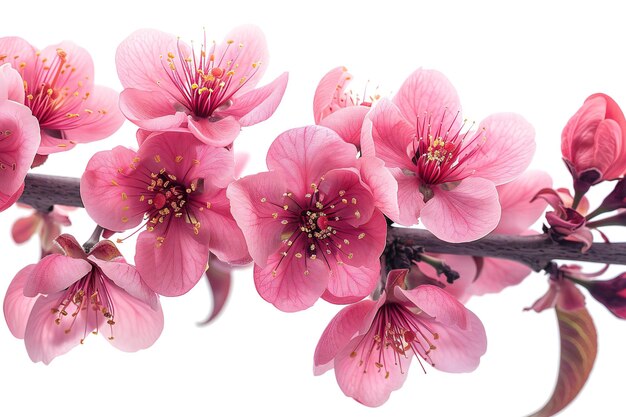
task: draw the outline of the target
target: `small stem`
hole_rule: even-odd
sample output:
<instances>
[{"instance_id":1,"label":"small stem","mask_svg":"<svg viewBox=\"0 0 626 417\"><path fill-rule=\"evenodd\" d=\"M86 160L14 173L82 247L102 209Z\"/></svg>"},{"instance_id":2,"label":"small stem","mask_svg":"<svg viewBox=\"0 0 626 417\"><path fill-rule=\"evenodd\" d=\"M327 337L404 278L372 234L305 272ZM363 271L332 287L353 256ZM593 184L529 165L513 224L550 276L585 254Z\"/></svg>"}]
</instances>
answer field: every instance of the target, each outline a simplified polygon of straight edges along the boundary
<instances>
[{"instance_id":1,"label":"small stem","mask_svg":"<svg viewBox=\"0 0 626 417\"><path fill-rule=\"evenodd\" d=\"M88 253L89 253L93 247L95 245L99 242L101 237L104 230L104 228L99 225L97 225L89 239L83 244L83 248L87 254Z\"/></svg>"},{"instance_id":2,"label":"small stem","mask_svg":"<svg viewBox=\"0 0 626 417\"><path fill-rule=\"evenodd\" d=\"M451 284L460 277L459 273L455 271L442 260L422 253L417 253L418 262L423 262L433 267L436 271L438 275L445 275L448 283Z\"/></svg>"}]
</instances>

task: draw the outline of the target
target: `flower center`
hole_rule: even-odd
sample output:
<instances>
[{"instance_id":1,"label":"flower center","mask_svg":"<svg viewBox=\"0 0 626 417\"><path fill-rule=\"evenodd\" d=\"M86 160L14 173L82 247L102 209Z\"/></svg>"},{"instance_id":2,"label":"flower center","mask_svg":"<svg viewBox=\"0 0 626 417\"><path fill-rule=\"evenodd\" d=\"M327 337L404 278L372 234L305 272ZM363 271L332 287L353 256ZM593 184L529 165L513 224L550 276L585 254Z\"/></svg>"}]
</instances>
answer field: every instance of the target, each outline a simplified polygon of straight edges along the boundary
<instances>
[{"instance_id":1,"label":"flower center","mask_svg":"<svg viewBox=\"0 0 626 417\"><path fill-rule=\"evenodd\" d=\"M466 119L458 128L454 127L459 112L448 126L444 126L445 110L440 121L433 126L430 114L425 114L425 118L418 116L416 124L416 132L412 150L413 156L412 161L416 166L416 173L425 185L434 185L461 180L469 174L461 172L462 164L480 148L486 139L483 129L477 132L471 132L473 124L466 129Z\"/></svg>"},{"instance_id":2,"label":"flower center","mask_svg":"<svg viewBox=\"0 0 626 417\"><path fill-rule=\"evenodd\" d=\"M340 84L337 84L336 89L327 112L332 113L342 108L354 106L360 106L371 107L374 103L380 99L380 95L378 92L378 87L375 88L373 93L368 93L369 81L366 84L363 90L362 94L357 93L352 90L346 90L348 83L353 79L349 74L341 78Z\"/></svg>"},{"instance_id":3,"label":"flower center","mask_svg":"<svg viewBox=\"0 0 626 417\"><path fill-rule=\"evenodd\" d=\"M106 325L110 326L111 333L110 340L114 340L113 331L113 327L115 324L115 311L112 299L107 289L105 278L95 265L89 274L77 281L67 288L60 299L57 307L51 309L51 313L57 318L53 319L58 326L65 325L64 334L69 334L72 330L79 316L82 315L85 325L83 337L80 342L83 343L87 335L87 325L95 321L97 327L92 333L97 334L101 325ZM93 321L89 321L93 317Z\"/></svg>"},{"instance_id":4,"label":"flower center","mask_svg":"<svg viewBox=\"0 0 626 417\"><path fill-rule=\"evenodd\" d=\"M417 316L402 305L397 303L386 303L378 310L370 328L350 355L351 358L359 360L358 366L362 366L364 373L372 370L371 366L385 378L390 378L390 366L398 366L403 373L401 358L408 358L407 352L412 351L419 358L434 366L433 362L429 355L436 347L433 342L439 338L439 334L432 330L424 320L420 320Z\"/></svg>"},{"instance_id":5,"label":"flower center","mask_svg":"<svg viewBox=\"0 0 626 417\"><path fill-rule=\"evenodd\" d=\"M220 56L216 56L216 45L214 41L211 49L207 51L206 36L197 55L192 47L190 54L186 52L178 40L176 53L172 52L160 56L163 61L163 68L170 80L178 91L180 95L172 96L191 112L195 116L201 118L211 117L214 112L227 108L232 104L231 99L256 73L262 62L254 62L250 68L241 68L237 60L245 45L241 43L233 47L234 41L229 40L226 47ZM238 48L235 54L231 54L233 48Z\"/></svg>"}]
</instances>

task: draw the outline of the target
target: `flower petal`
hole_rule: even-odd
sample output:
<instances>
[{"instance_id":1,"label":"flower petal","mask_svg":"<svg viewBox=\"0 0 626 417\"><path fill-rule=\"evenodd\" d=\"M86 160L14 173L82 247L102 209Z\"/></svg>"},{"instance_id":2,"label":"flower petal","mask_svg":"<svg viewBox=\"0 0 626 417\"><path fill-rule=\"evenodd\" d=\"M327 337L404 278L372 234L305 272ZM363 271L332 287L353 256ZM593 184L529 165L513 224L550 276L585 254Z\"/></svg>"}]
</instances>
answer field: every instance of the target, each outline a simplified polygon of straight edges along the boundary
<instances>
[{"instance_id":1,"label":"flower petal","mask_svg":"<svg viewBox=\"0 0 626 417\"><path fill-rule=\"evenodd\" d=\"M491 180L497 185L503 184L516 178L527 168L535 152L534 128L522 116L512 113L502 113L489 116L480 123L479 130L486 139L484 143L477 145L479 149L464 161L463 172L474 172L470 175Z\"/></svg>"},{"instance_id":2,"label":"flower petal","mask_svg":"<svg viewBox=\"0 0 626 417\"><path fill-rule=\"evenodd\" d=\"M56 254L52 254L43 258L36 266L32 273L31 277L24 287L24 296L33 297L39 294L54 294L67 288L72 284L88 274L92 270L92 266L85 259L76 259L68 256Z\"/></svg>"},{"instance_id":3,"label":"flower petal","mask_svg":"<svg viewBox=\"0 0 626 417\"><path fill-rule=\"evenodd\" d=\"M423 123L427 120L437 125L441 124L445 130L458 131L462 120L457 113L461 110L460 102L456 90L447 78L440 72L433 70L418 69L407 78L394 97L393 102L400 110L404 118L412 123L420 118Z\"/></svg>"},{"instance_id":4,"label":"flower petal","mask_svg":"<svg viewBox=\"0 0 626 417\"><path fill-rule=\"evenodd\" d=\"M14 337L23 339L28 319L32 309L38 297L28 297L24 296L24 287L31 276L36 265L32 264L25 267L18 272L10 284L4 299L3 310L7 325Z\"/></svg>"},{"instance_id":5,"label":"flower petal","mask_svg":"<svg viewBox=\"0 0 626 417\"><path fill-rule=\"evenodd\" d=\"M7 195L13 194L20 188L36 154L40 141L40 129L36 118L32 116L30 109L24 105L8 100L0 101L0 125L3 129L0 133L0 161L2 165L0 169L0 192Z\"/></svg>"},{"instance_id":6,"label":"flower petal","mask_svg":"<svg viewBox=\"0 0 626 417\"><path fill-rule=\"evenodd\" d=\"M538 191L552 186L552 179L545 171L527 171L519 177L511 182L497 187L502 212L500 221L494 232L506 234L518 234L523 232L529 228L541 215L544 211L547 205L545 200L536 200L531 202Z\"/></svg>"},{"instance_id":7,"label":"flower petal","mask_svg":"<svg viewBox=\"0 0 626 417\"><path fill-rule=\"evenodd\" d=\"M33 235L38 229L41 224L42 220L39 215L34 214L27 217L20 218L14 222L11 233L14 241L19 244L23 243L30 239Z\"/></svg>"},{"instance_id":8,"label":"flower petal","mask_svg":"<svg viewBox=\"0 0 626 417\"><path fill-rule=\"evenodd\" d=\"M424 262L420 262L411 269L418 268L426 276L437 281L445 286L445 291L453 296L461 302L465 302L471 295L471 290L475 284L477 269L476 263L472 257L459 255L443 254L432 254L428 254L441 260L453 270L459 274L459 278L455 280L452 284L447 283L446 277L437 275L435 268L429 265Z\"/></svg>"},{"instance_id":9,"label":"flower petal","mask_svg":"<svg viewBox=\"0 0 626 417\"><path fill-rule=\"evenodd\" d=\"M362 157L357 160L357 166L360 173L361 179L370 189L374 198L374 205L386 215L392 219L397 219L399 215L398 198L398 183L390 171L386 168L384 163L381 159L374 157Z\"/></svg>"},{"instance_id":10,"label":"flower petal","mask_svg":"<svg viewBox=\"0 0 626 417\"><path fill-rule=\"evenodd\" d=\"M177 296L188 292L199 280L206 269L209 253L208 245L197 241L191 227L186 227L175 220L170 220L169 227L156 227L153 232L144 231L140 234L137 241L135 260L137 270L144 281L152 290L159 294L167 296ZM164 237L164 242L158 242L157 237Z\"/></svg>"},{"instance_id":11,"label":"flower petal","mask_svg":"<svg viewBox=\"0 0 626 417\"><path fill-rule=\"evenodd\" d=\"M140 303L150 306L154 311L160 310L158 296L144 282L134 266L128 264L124 261L106 261L90 256L90 261L95 263L106 277L122 289L118 290L128 294L128 297L135 299L135 303ZM116 308L117 313L117 304L115 304Z\"/></svg>"},{"instance_id":12,"label":"flower petal","mask_svg":"<svg viewBox=\"0 0 626 417\"><path fill-rule=\"evenodd\" d=\"M435 196L421 209L421 218L424 226L438 238L448 242L456 243L476 240L490 233L497 225L500 219L501 211L495 186L492 182L481 178L466 178L457 187L447 191L435 187Z\"/></svg>"},{"instance_id":13,"label":"flower petal","mask_svg":"<svg viewBox=\"0 0 626 417\"><path fill-rule=\"evenodd\" d=\"M366 119L371 120L371 134L375 150L375 156L383 160L388 168L400 168L412 171L416 168L411 159L414 154L409 156L409 151L414 145L416 130L405 118L395 104L386 99L382 99L368 115Z\"/></svg>"},{"instance_id":14,"label":"flower petal","mask_svg":"<svg viewBox=\"0 0 626 417\"><path fill-rule=\"evenodd\" d=\"M378 304L372 300L363 300L363 301L350 305L342 309L329 323L322 334L315 350L314 357L314 375L321 375L329 369L324 365L333 365L332 361L339 352L344 348L363 326L363 321Z\"/></svg>"},{"instance_id":15,"label":"flower petal","mask_svg":"<svg viewBox=\"0 0 626 417\"><path fill-rule=\"evenodd\" d=\"M115 347L126 352L133 352L150 347L158 338L163 330L164 320L162 309L157 298L153 306L146 304L111 282L107 282L107 289L115 308L115 325L102 324L98 331Z\"/></svg>"},{"instance_id":16,"label":"flower petal","mask_svg":"<svg viewBox=\"0 0 626 417\"><path fill-rule=\"evenodd\" d=\"M62 85L69 88L71 91L92 92L93 88L94 70L94 65L91 56L87 50L69 41L64 41L58 44L48 46L41 51L39 58L42 62L47 62L52 63L59 55L61 51L65 53L65 61L59 64L66 66L66 70L61 74L57 85Z\"/></svg>"},{"instance_id":17,"label":"flower petal","mask_svg":"<svg viewBox=\"0 0 626 417\"><path fill-rule=\"evenodd\" d=\"M0 100L11 100L18 103L23 104L25 97L24 84L22 78L17 70L12 67L11 64L2 64L2 60L0 60Z\"/></svg>"},{"instance_id":18,"label":"flower petal","mask_svg":"<svg viewBox=\"0 0 626 417\"><path fill-rule=\"evenodd\" d=\"M241 129L241 124L234 117L230 116L214 121L208 118L195 118L188 115L188 127L191 133L200 141L208 145L216 147L222 147L229 146L239 134Z\"/></svg>"},{"instance_id":19,"label":"flower petal","mask_svg":"<svg viewBox=\"0 0 626 417\"><path fill-rule=\"evenodd\" d=\"M533 271L530 268L520 263L504 259L486 258L483 258L482 268L479 276L470 288L471 293L475 295L480 295L490 293L498 293L507 287L517 285Z\"/></svg>"},{"instance_id":20,"label":"flower petal","mask_svg":"<svg viewBox=\"0 0 626 417\"><path fill-rule=\"evenodd\" d=\"M13 36L9 37L4 37L0 38L0 65L7 63L11 64L12 68L18 69L23 66L24 76L25 79L29 80L33 78L33 73L35 70L36 53L35 48L22 38Z\"/></svg>"},{"instance_id":21,"label":"flower petal","mask_svg":"<svg viewBox=\"0 0 626 417\"><path fill-rule=\"evenodd\" d=\"M329 265L331 271L326 292L329 293L322 297L327 301L336 304L346 304L353 303L362 299L372 293L378 282L380 274L380 262L376 259L367 265L357 267L344 263L333 262L331 259Z\"/></svg>"},{"instance_id":22,"label":"flower petal","mask_svg":"<svg viewBox=\"0 0 626 417\"><path fill-rule=\"evenodd\" d=\"M394 287L394 296L400 300L413 305L444 326L449 327L455 327L462 330L470 328L470 320L469 311L453 296L444 290L434 285L421 285L413 289L406 290L398 286Z\"/></svg>"},{"instance_id":23,"label":"flower petal","mask_svg":"<svg viewBox=\"0 0 626 417\"><path fill-rule=\"evenodd\" d=\"M336 94L341 93L341 89L346 86L351 78L351 75L345 67L341 66L332 69L322 77L315 91L313 103L313 111L315 124L319 124L321 120L331 114L333 111L330 107Z\"/></svg>"},{"instance_id":24,"label":"flower petal","mask_svg":"<svg viewBox=\"0 0 626 417\"><path fill-rule=\"evenodd\" d=\"M360 147L361 128L364 120L371 107L356 105L358 106L351 106L339 109L330 114L320 121L318 124L329 128L335 131L343 140L356 146Z\"/></svg>"},{"instance_id":25,"label":"flower petal","mask_svg":"<svg viewBox=\"0 0 626 417\"><path fill-rule=\"evenodd\" d=\"M219 115L234 116L241 126L250 126L263 121L272 116L282 99L287 86L288 78L288 74L286 71L269 84L257 89L252 90L236 98L232 106L223 111L219 111Z\"/></svg>"},{"instance_id":26,"label":"flower petal","mask_svg":"<svg viewBox=\"0 0 626 417\"><path fill-rule=\"evenodd\" d=\"M146 91L133 88L127 88L120 94L119 99L120 109L124 116L139 127L152 131L160 131L178 128L187 122L187 113L181 109L177 109L171 98L161 91Z\"/></svg>"},{"instance_id":27,"label":"flower petal","mask_svg":"<svg viewBox=\"0 0 626 417\"><path fill-rule=\"evenodd\" d=\"M282 235L288 226L282 224L277 214L282 211L284 194L287 190L282 177L273 172L264 172L245 177L234 182L228 187L227 196L231 202L231 212L238 225L241 229L246 240L249 252L257 265L264 267L267 263L269 256L277 251L282 241Z\"/></svg>"},{"instance_id":28,"label":"flower petal","mask_svg":"<svg viewBox=\"0 0 626 417\"><path fill-rule=\"evenodd\" d=\"M355 166L357 152L354 146L345 142L332 130L318 126L307 126L286 131L277 137L269 148L267 156L267 165L269 170L278 171L286 178L291 191L300 197L312 191L311 183L317 184L325 173L336 168L347 168Z\"/></svg>"},{"instance_id":29,"label":"flower petal","mask_svg":"<svg viewBox=\"0 0 626 417\"><path fill-rule=\"evenodd\" d=\"M66 308L67 314L57 325L55 321L56 315L51 314L52 310L57 309L64 297L63 293L56 293L48 296L42 296L38 297L29 317L24 338L26 348L30 358L34 362L41 362L48 364L56 357L65 353L81 343L96 326L90 321L85 313L72 315L77 312L77 306L70 302Z\"/></svg>"},{"instance_id":30,"label":"flower petal","mask_svg":"<svg viewBox=\"0 0 626 417\"><path fill-rule=\"evenodd\" d=\"M413 175L405 175L399 168L394 168L390 170L397 182L398 186L398 194L397 198L399 210L399 215L396 217L390 217L393 221L405 226L410 226L419 223L420 214L425 204L423 196L419 191L419 180Z\"/></svg>"},{"instance_id":31,"label":"flower petal","mask_svg":"<svg viewBox=\"0 0 626 417\"><path fill-rule=\"evenodd\" d=\"M269 302L282 311L291 312L303 310L312 306L322 294L326 288L330 272L322 260L311 260L305 256L299 259L294 257L295 247L291 249L284 258L280 253L270 256L266 267L254 266L254 279L256 288L262 298Z\"/></svg>"}]
</instances>

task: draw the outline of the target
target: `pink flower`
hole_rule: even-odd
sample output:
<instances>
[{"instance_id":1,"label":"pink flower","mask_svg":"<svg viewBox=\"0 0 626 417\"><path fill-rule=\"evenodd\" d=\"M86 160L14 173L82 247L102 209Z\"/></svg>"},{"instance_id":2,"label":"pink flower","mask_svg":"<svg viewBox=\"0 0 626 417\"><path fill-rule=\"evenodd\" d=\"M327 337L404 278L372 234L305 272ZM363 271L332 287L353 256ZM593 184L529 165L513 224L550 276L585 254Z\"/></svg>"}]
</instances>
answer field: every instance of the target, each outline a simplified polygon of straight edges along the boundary
<instances>
[{"instance_id":1,"label":"pink flower","mask_svg":"<svg viewBox=\"0 0 626 417\"><path fill-rule=\"evenodd\" d=\"M13 69L9 64L0 65L0 212L14 203L21 195L24 184L24 179L32 163L40 141L39 126L36 118L32 116L30 109L21 104L24 96L22 79L17 71Z\"/></svg>"},{"instance_id":2,"label":"pink flower","mask_svg":"<svg viewBox=\"0 0 626 417\"><path fill-rule=\"evenodd\" d=\"M88 213L102 227L117 232L137 227L143 222L146 230L139 234L135 258L137 269L146 283L159 294L170 296L180 295L191 289L200 279L206 268L210 250L222 261L240 264L250 260L243 237L230 213L230 204L226 196L226 187L233 179L234 163L232 153L225 149L208 146L197 141L188 133L168 132L153 135L142 144L138 152L122 147L98 153L92 157L81 180L81 195Z\"/></svg>"},{"instance_id":3,"label":"pink flower","mask_svg":"<svg viewBox=\"0 0 626 417\"><path fill-rule=\"evenodd\" d=\"M112 345L121 350L131 352L146 348L152 345L160 335L163 328L163 315L157 295L145 285L133 267L127 263L111 241L100 241L87 255L71 235L61 235L56 241L64 251L64 255L54 254L45 257L37 264L27 266L18 273L9 286L4 302L4 314L9 328L14 336L24 340L28 354L34 362L50 363L54 358L67 352L77 345L82 344L89 333L102 334Z\"/></svg>"},{"instance_id":4,"label":"pink flower","mask_svg":"<svg viewBox=\"0 0 626 417\"><path fill-rule=\"evenodd\" d=\"M321 296L328 301L338 303L354 302L368 295L375 288L380 267L379 258L385 246L386 222L378 207L385 211L397 211L395 182L380 162L373 158L356 159L356 147L345 142L332 130L317 125L290 130L280 135L272 144L267 154L267 164L269 171L245 177L229 186L227 194L232 202L232 213L243 232L255 265L254 274L256 288L262 297L283 311L295 311L309 308Z\"/></svg>"},{"instance_id":5,"label":"pink flower","mask_svg":"<svg viewBox=\"0 0 626 417\"><path fill-rule=\"evenodd\" d=\"M389 397L392 391L399 389L404 382L412 357L416 356L419 362L425 361L437 369L447 372L470 372L478 366L482 355L486 352L487 342L484 328L480 320L449 294L434 285L424 285L408 290L403 283L409 270L392 270L388 276L385 291L377 301L365 300L344 308L331 321L320 338L314 356L315 374L319 375L334 367L337 381L344 394L367 406L375 407L383 404Z\"/></svg>"},{"instance_id":6,"label":"pink flower","mask_svg":"<svg viewBox=\"0 0 626 417\"><path fill-rule=\"evenodd\" d=\"M174 36L155 30L144 29L134 32L118 46L116 58L118 74L125 89L121 94L120 105L125 116L141 128L150 131L181 131L190 132L202 142L218 147L229 146L238 134L242 126L249 126L265 120L273 114L281 100L287 84L288 74L284 73L271 83L258 89L254 89L264 73L269 58L264 35L255 26L243 26L233 30L223 43L208 45L205 38L198 53Z\"/></svg>"},{"instance_id":7,"label":"pink flower","mask_svg":"<svg viewBox=\"0 0 626 417\"><path fill-rule=\"evenodd\" d=\"M36 210L29 216L20 218L14 222L12 229L12 237L15 242L19 244L23 243L30 239L34 233L38 233L41 246L41 257L54 253L61 253L60 247L55 244L55 240L61 233L61 226L68 226L72 225L67 212L75 208L55 205L51 211L47 212L43 212Z\"/></svg>"},{"instance_id":8,"label":"pink flower","mask_svg":"<svg viewBox=\"0 0 626 417\"><path fill-rule=\"evenodd\" d=\"M554 210L546 213L546 219L550 227L545 230L554 241L564 241L577 242L582 244L582 252L587 251L591 246L593 242L593 236L590 230L586 225L586 220L585 215L589 205L587 200L584 197L576 210L571 207L574 200L567 189L561 189L555 190L547 188L539 191L533 199L540 198L546 200Z\"/></svg>"},{"instance_id":9,"label":"pink flower","mask_svg":"<svg viewBox=\"0 0 626 417\"><path fill-rule=\"evenodd\" d=\"M603 269L600 273L588 274L582 273L580 267L576 265L557 266L553 264L553 268L550 272L549 285L548 291L531 306L524 310L533 310L539 313L549 308L553 308L557 307L561 310L566 311L575 311L585 307L585 297L570 278L583 278L588 279L602 274L607 269Z\"/></svg>"},{"instance_id":10,"label":"pink flower","mask_svg":"<svg viewBox=\"0 0 626 417\"><path fill-rule=\"evenodd\" d=\"M564 160L574 179L574 186L577 194L581 196L593 185L605 180L615 179L623 175L626 170L626 120L622 111L616 102L610 97L604 94L596 93L587 98L583 105L572 117L566 125L562 133L561 149Z\"/></svg>"},{"instance_id":11,"label":"pink flower","mask_svg":"<svg viewBox=\"0 0 626 417\"><path fill-rule=\"evenodd\" d=\"M69 150L79 143L84 143L102 139L111 135L122 125L124 119L118 108L118 94L111 89L94 85L94 72L92 58L84 49L70 42L63 42L38 51L23 39L16 37L0 38L0 63L10 63L23 77L23 94L20 101L31 109L34 116L38 119L41 130L41 141L37 153L44 155Z\"/></svg>"},{"instance_id":12,"label":"pink flower","mask_svg":"<svg viewBox=\"0 0 626 417\"><path fill-rule=\"evenodd\" d=\"M345 141L353 144L359 148L362 124L374 101L378 99L377 95L361 98L346 89L352 78L345 67L336 67L328 72L319 83L315 93L313 107L315 123L333 129Z\"/></svg>"},{"instance_id":13,"label":"pink flower","mask_svg":"<svg viewBox=\"0 0 626 417\"><path fill-rule=\"evenodd\" d=\"M495 114L484 120L476 130L466 130L466 123L461 120L459 99L454 88L444 76L436 71L419 69L409 76L391 101L382 99L366 118L361 146L364 155L375 155L384 160L387 167L391 169L398 182L399 219L393 219L404 225L416 224L421 217L424 226L439 238L451 242L471 241L484 236L496 227L500 218L500 208L495 186L511 181L526 169L534 152L534 130L528 122L516 114Z\"/></svg>"}]
</instances>

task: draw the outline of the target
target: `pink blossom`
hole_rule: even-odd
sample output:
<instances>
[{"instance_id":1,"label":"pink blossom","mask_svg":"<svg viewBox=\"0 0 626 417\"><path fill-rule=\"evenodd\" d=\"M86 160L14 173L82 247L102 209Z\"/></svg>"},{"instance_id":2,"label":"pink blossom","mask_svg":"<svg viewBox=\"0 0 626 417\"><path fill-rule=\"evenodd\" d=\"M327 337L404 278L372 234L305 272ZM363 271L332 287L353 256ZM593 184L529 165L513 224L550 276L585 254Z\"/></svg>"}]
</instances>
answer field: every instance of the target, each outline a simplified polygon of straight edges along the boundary
<instances>
[{"instance_id":1,"label":"pink blossom","mask_svg":"<svg viewBox=\"0 0 626 417\"><path fill-rule=\"evenodd\" d=\"M404 383L412 357L416 356L421 366L423 361L442 371L449 372L470 372L478 366L482 355L486 352L487 342L484 328L478 317L468 310L453 297L436 286L423 285L407 290L404 283L408 270L392 270L388 275L386 288L378 301L364 300L344 308L331 321L320 338L314 356L315 374L319 375L334 367L337 381L344 394L368 406L374 407L382 405L389 397L392 391L399 389Z\"/></svg>"},{"instance_id":2,"label":"pink blossom","mask_svg":"<svg viewBox=\"0 0 626 417\"><path fill-rule=\"evenodd\" d=\"M150 131L177 131L190 132L199 140L210 145L221 147L230 145L238 134L242 126L249 126L265 120L273 114L281 100L289 77L285 72L268 85L255 89L265 70L269 58L264 34L255 26L242 26L231 31L223 43L207 45L206 36L198 52L174 36L155 30L145 29L134 32L119 45L116 57L118 74L125 89L121 94L120 103L122 111L127 118L141 128Z\"/></svg>"},{"instance_id":3,"label":"pink blossom","mask_svg":"<svg viewBox=\"0 0 626 417\"><path fill-rule=\"evenodd\" d=\"M71 235L62 235L55 240L65 254L49 254L37 264L30 265L19 271L9 287L4 302L4 313L9 329L16 338L24 339L26 348L31 360L48 364L56 357L66 353L78 344L83 344L89 333L101 334L115 347L124 351L131 352L150 347L160 335L163 328L163 315L157 295L145 285L133 267L127 264L113 243L109 241L98 242L87 255Z\"/></svg>"},{"instance_id":4,"label":"pink blossom","mask_svg":"<svg viewBox=\"0 0 626 417\"><path fill-rule=\"evenodd\" d=\"M29 107L39 122L41 130L41 141L37 153L43 155L69 150L79 143L84 143L102 139L111 135L122 125L124 119L118 108L118 94L111 89L94 85L94 71L92 59L86 50L70 42L65 42L47 47L39 52L26 41L17 37L0 37L0 63L10 63L20 74L23 79L22 92L20 102Z\"/></svg>"},{"instance_id":5,"label":"pink blossom","mask_svg":"<svg viewBox=\"0 0 626 417\"><path fill-rule=\"evenodd\" d=\"M424 263L418 263L417 268L430 279L438 279L441 285L446 285L445 290L464 303L473 295L480 295L488 293L497 293L510 286L517 285L532 272L530 268L520 263L509 260L488 257L476 258L466 256L442 254L432 254L442 260L460 274L460 278L450 285L445 284L445 280L436 276L435 269ZM539 218L548 204L542 200L532 200L537 191L551 186L552 180L546 172L540 171L527 171L514 180L497 187L499 201L502 209L500 221L492 234L519 235L526 235L536 233L529 229ZM411 275L413 275L416 268L412 268Z\"/></svg>"},{"instance_id":6,"label":"pink blossom","mask_svg":"<svg viewBox=\"0 0 626 417\"><path fill-rule=\"evenodd\" d=\"M12 229L12 237L15 242L19 244L23 243L30 239L36 232L39 236L41 247L41 256L42 258L49 254L61 252L59 246L55 244L55 240L61 233L61 226L70 226L71 222L67 213L75 208L55 205L51 211L45 213L34 209L30 216L20 218L14 222Z\"/></svg>"},{"instance_id":7,"label":"pink blossom","mask_svg":"<svg viewBox=\"0 0 626 417\"><path fill-rule=\"evenodd\" d=\"M609 280L591 280L581 279L574 281L586 288L593 297L602 304L613 314L617 317L622 319L626 319L626 273L622 273L616 277Z\"/></svg>"},{"instance_id":8,"label":"pink blossom","mask_svg":"<svg viewBox=\"0 0 626 417\"><path fill-rule=\"evenodd\" d=\"M558 267L555 264L550 272L549 287L548 291L531 306L525 309L540 312L546 309L557 307L564 311L575 311L585 307L585 297L576 286L571 278L580 279L589 279L600 275L607 270L605 268L598 273L588 274L582 273L580 266L574 265L565 265Z\"/></svg>"},{"instance_id":9,"label":"pink blossom","mask_svg":"<svg viewBox=\"0 0 626 417\"><path fill-rule=\"evenodd\" d=\"M484 236L496 227L500 218L500 207L495 186L511 181L526 169L534 152L534 128L519 115L508 113L497 114L487 117L476 129L461 120L459 100L455 89L440 72L420 69L414 72L402 85L392 101L382 99L366 117L361 146L364 155L375 155L384 160L387 167L391 169L398 182L399 219L393 219L404 225L416 224L421 217L424 226L439 238L451 242L471 241Z\"/></svg>"},{"instance_id":10,"label":"pink blossom","mask_svg":"<svg viewBox=\"0 0 626 417\"><path fill-rule=\"evenodd\" d=\"M39 126L36 118L32 116L30 109L22 104L24 93L22 79L17 71L7 64L0 65L0 212L14 203L21 195L24 183L24 179L32 163L40 141Z\"/></svg>"},{"instance_id":11,"label":"pink blossom","mask_svg":"<svg viewBox=\"0 0 626 417\"><path fill-rule=\"evenodd\" d=\"M587 98L582 106L567 123L562 133L561 149L564 160L574 179L574 186L577 194L582 196L591 186L605 180L615 179L623 175L626 170L626 120L622 111L617 103L610 97L601 93L596 93Z\"/></svg>"},{"instance_id":12,"label":"pink blossom","mask_svg":"<svg viewBox=\"0 0 626 417\"><path fill-rule=\"evenodd\" d=\"M170 296L181 295L193 287L205 271L210 251L223 261L240 264L250 261L243 236L230 213L230 203L226 196L226 187L233 179L234 162L231 151L204 145L188 133L166 132L152 135L141 146L137 152L121 147L98 153L92 157L81 180L81 195L88 213L102 227L116 232L135 228L143 223L145 229L138 236L135 260L139 272L146 283L159 294Z\"/></svg>"},{"instance_id":13,"label":"pink blossom","mask_svg":"<svg viewBox=\"0 0 626 417\"><path fill-rule=\"evenodd\" d=\"M359 148L362 124L374 101L379 99L379 95L360 97L347 88L353 77L345 67L336 67L328 72L319 83L315 93L313 107L315 123L332 129L345 141L353 144Z\"/></svg>"},{"instance_id":14,"label":"pink blossom","mask_svg":"<svg viewBox=\"0 0 626 417\"><path fill-rule=\"evenodd\" d=\"M574 200L567 189L561 189L555 190L547 188L539 191L533 199L540 198L546 200L554 210L546 213L546 220L551 228L545 230L554 241L564 241L577 242L582 244L582 252L587 251L591 246L593 242L593 236L590 230L586 225L586 220L585 215L589 206L587 200L583 198L577 209L572 208L572 204Z\"/></svg>"},{"instance_id":15,"label":"pink blossom","mask_svg":"<svg viewBox=\"0 0 626 417\"><path fill-rule=\"evenodd\" d=\"M242 178L229 186L227 194L232 202L232 213L243 232L255 265L254 274L256 288L262 297L283 311L295 311L308 308L321 296L328 301L338 303L354 302L368 295L375 288L380 267L379 258L385 246L386 223L381 210L397 212L395 181L381 163L374 158L356 159L356 147L345 142L332 130L317 125L290 130L280 135L272 144L267 154L267 164L269 171Z\"/></svg>"}]
</instances>

